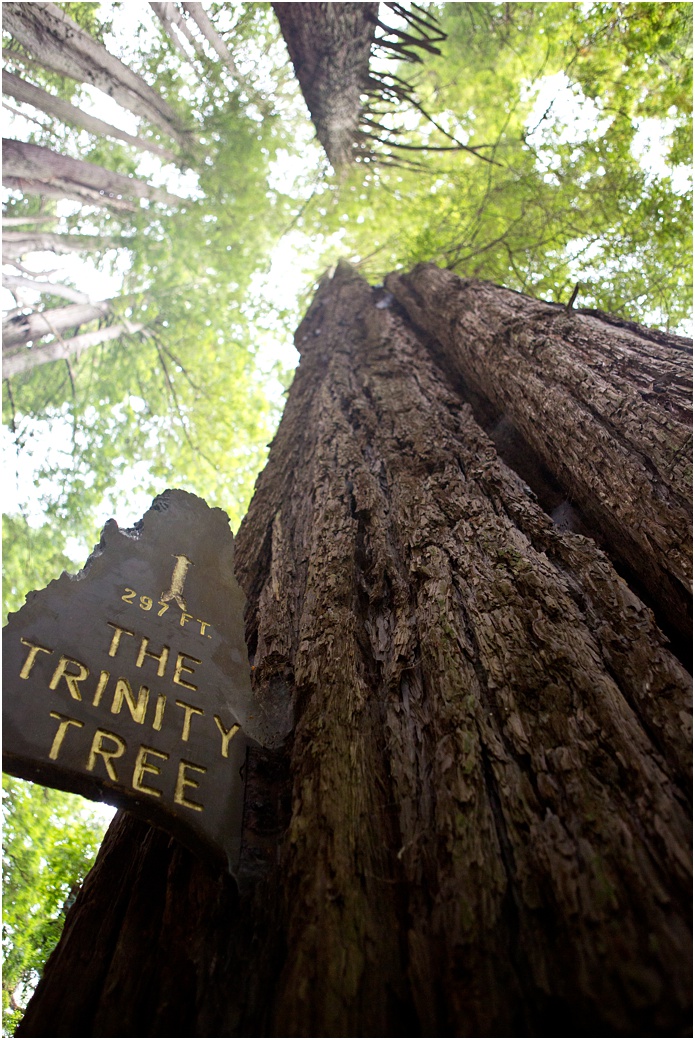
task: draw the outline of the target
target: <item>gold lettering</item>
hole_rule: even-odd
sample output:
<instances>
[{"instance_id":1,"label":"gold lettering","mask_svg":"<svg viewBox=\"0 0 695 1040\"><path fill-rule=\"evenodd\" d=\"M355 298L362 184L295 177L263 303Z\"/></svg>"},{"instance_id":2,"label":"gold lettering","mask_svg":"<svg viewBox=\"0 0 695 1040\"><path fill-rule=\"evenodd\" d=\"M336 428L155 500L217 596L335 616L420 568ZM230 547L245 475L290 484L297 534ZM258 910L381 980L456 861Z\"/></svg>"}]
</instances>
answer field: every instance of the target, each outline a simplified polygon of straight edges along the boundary
<instances>
[{"instance_id":1,"label":"gold lettering","mask_svg":"<svg viewBox=\"0 0 695 1040\"><path fill-rule=\"evenodd\" d=\"M161 769L156 765L147 761L147 754L158 757L163 760L167 760L169 755L145 746L141 746L138 752L133 772L132 785L134 789L160 798L162 794L160 790L149 787L143 783L143 778L145 773L151 773L154 775L161 775Z\"/></svg>"},{"instance_id":2,"label":"gold lettering","mask_svg":"<svg viewBox=\"0 0 695 1040\"><path fill-rule=\"evenodd\" d=\"M145 656L149 657L158 662L157 674L160 678L164 675L170 647L164 646L160 654L153 653L147 649L149 642L148 638L143 638L141 644L136 663L137 668L142 667Z\"/></svg>"},{"instance_id":3,"label":"gold lettering","mask_svg":"<svg viewBox=\"0 0 695 1040\"><path fill-rule=\"evenodd\" d=\"M81 694L78 688L77 684L85 680L89 675L89 669L78 661L63 655L57 667L49 684L49 689L55 690L62 676L68 686L72 698L78 700L82 700ZM75 665L79 670L78 674L67 673L66 669L69 664Z\"/></svg>"},{"instance_id":4,"label":"gold lettering","mask_svg":"<svg viewBox=\"0 0 695 1040\"><path fill-rule=\"evenodd\" d=\"M177 700L175 703L184 710L184 719L182 731L182 740L187 742L190 734L191 720L193 714L203 715L204 711L188 704L185 702Z\"/></svg>"},{"instance_id":5,"label":"gold lettering","mask_svg":"<svg viewBox=\"0 0 695 1040\"><path fill-rule=\"evenodd\" d=\"M32 643L20 636L21 643L30 648L28 655L20 671L20 678L27 679L30 674L37 656L39 652L43 652L49 654L53 653L53 650Z\"/></svg>"},{"instance_id":6,"label":"gold lettering","mask_svg":"<svg viewBox=\"0 0 695 1040\"><path fill-rule=\"evenodd\" d=\"M187 667L183 662L185 658L195 663L202 663L202 661L184 653L178 653L173 679L174 682L191 690L197 690L198 686L188 682L181 678L181 673L186 672L190 674L194 674L194 669Z\"/></svg>"},{"instance_id":7,"label":"gold lettering","mask_svg":"<svg viewBox=\"0 0 695 1040\"><path fill-rule=\"evenodd\" d=\"M109 626L115 629L114 636L113 636L109 650L109 656L114 657L116 654L120 644L121 635L124 634L134 637L134 633L128 630L123 629L111 622L106 622Z\"/></svg>"},{"instance_id":8,"label":"gold lettering","mask_svg":"<svg viewBox=\"0 0 695 1040\"><path fill-rule=\"evenodd\" d=\"M89 754L86 768L90 771L94 771L97 755L103 758L107 773L111 780L117 782L118 778L115 769L111 760L122 756L126 750L126 742L116 734L101 729L97 729L94 736ZM115 750L107 750L103 745L104 739L111 740L116 744Z\"/></svg>"},{"instance_id":9,"label":"gold lettering","mask_svg":"<svg viewBox=\"0 0 695 1040\"><path fill-rule=\"evenodd\" d=\"M110 673L106 671L101 671L99 680L92 701L93 706L97 706L100 704L104 690L108 682L110 675Z\"/></svg>"},{"instance_id":10,"label":"gold lettering","mask_svg":"<svg viewBox=\"0 0 695 1040\"><path fill-rule=\"evenodd\" d=\"M201 635L205 635L205 628L210 627L209 623L205 622L200 619L196 618L196 622L197 620L200 624L201 626L200 633Z\"/></svg>"},{"instance_id":11,"label":"gold lettering","mask_svg":"<svg viewBox=\"0 0 695 1040\"><path fill-rule=\"evenodd\" d=\"M128 680L122 677L117 680L110 712L118 715L125 699L133 719L137 723L144 724L149 698L149 688L141 684L138 694L137 703L134 698L133 691Z\"/></svg>"},{"instance_id":12,"label":"gold lettering","mask_svg":"<svg viewBox=\"0 0 695 1040\"><path fill-rule=\"evenodd\" d=\"M166 695L160 694L157 699L154 718L152 724L152 728L158 731L161 730L166 701Z\"/></svg>"},{"instance_id":13,"label":"gold lettering","mask_svg":"<svg viewBox=\"0 0 695 1040\"><path fill-rule=\"evenodd\" d=\"M188 620L193 620L193 616L184 612L182 612L180 620L180 626L183 627Z\"/></svg>"},{"instance_id":14,"label":"gold lettering","mask_svg":"<svg viewBox=\"0 0 695 1040\"><path fill-rule=\"evenodd\" d=\"M203 811L204 805L187 800L184 794L185 787L199 788L200 784L197 780L191 779L185 776L186 769L193 770L203 774L207 773L207 768L197 766L182 759L179 764L177 779L174 796L175 803L188 807L197 811Z\"/></svg>"},{"instance_id":15,"label":"gold lettering","mask_svg":"<svg viewBox=\"0 0 695 1040\"><path fill-rule=\"evenodd\" d=\"M192 563L185 555L180 555L172 554L177 561L173 570L170 588L167 592L163 592L159 603L170 602L173 599L182 611L186 612L186 605L182 595L187 572Z\"/></svg>"},{"instance_id":16,"label":"gold lettering","mask_svg":"<svg viewBox=\"0 0 695 1040\"><path fill-rule=\"evenodd\" d=\"M222 738L221 755L226 758L229 757L229 744L231 740L240 728L239 724L233 724L229 730L225 728L220 718L215 714L214 719Z\"/></svg>"},{"instance_id":17,"label":"gold lettering","mask_svg":"<svg viewBox=\"0 0 695 1040\"><path fill-rule=\"evenodd\" d=\"M73 725L79 728L84 726L83 722L69 718L58 713L50 712L50 717L55 719L60 720L58 728L49 753L49 758L54 760L57 759L66 733L69 726Z\"/></svg>"}]
</instances>

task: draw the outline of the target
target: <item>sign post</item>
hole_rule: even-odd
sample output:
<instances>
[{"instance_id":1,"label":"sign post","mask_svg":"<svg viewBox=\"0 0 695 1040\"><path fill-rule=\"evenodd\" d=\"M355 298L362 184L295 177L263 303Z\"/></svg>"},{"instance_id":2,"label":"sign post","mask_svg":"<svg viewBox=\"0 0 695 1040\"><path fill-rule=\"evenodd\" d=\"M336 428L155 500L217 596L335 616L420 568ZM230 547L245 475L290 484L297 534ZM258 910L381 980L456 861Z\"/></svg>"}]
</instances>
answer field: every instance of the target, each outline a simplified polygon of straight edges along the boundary
<instances>
[{"instance_id":1,"label":"sign post","mask_svg":"<svg viewBox=\"0 0 695 1040\"><path fill-rule=\"evenodd\" d=\"M238 863L243 812L245 751L258 725L244 635L244 595L233 574L234 543L226 515L194 495L174 489L158 497L134 530L122 530L110 520L84 570L74 577L65 573L39 592L30 593L24 606L11 616L3 632L3 769L17 776L122 806L172 833L194 850L223 858L233 874Z\"/></svg>"}]
</instances>

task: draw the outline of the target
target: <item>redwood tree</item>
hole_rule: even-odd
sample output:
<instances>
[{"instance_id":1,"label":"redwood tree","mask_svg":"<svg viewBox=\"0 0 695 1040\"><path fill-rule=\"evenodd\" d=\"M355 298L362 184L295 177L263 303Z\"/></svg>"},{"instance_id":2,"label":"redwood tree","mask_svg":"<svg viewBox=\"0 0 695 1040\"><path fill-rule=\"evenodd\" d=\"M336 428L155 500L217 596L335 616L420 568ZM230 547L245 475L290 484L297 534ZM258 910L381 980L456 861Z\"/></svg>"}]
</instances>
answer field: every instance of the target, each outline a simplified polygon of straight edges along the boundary
<instances>
[{"instance_id":1,"label":"redwood tree","mask_svg":"<svg viewBox=\"0 0 695 1040\"><path fill-rule=\"evenodd\" d=\"M687 496L676 460L684 455L684 341L632 326L626 331L601 314L576 314L480 283L451 283L429 268L374 290L346 265L324 281L295 339L302 356L277 436L237 542L237 573L248 597L247 636L257 696L276 717L277 745L254 754L249 765L239 886L159 832L123 814L116 819L17 1034L28 1036L690 1036L688 674L669 649L652 613L593 540L544 511L550 488L565 501L566 428L574 418L589 452L600 434L633 454L621 419L643 399L645 357L658 358L660 393L642 415L638 457L651 475L662 474L662 452L672 449L678 496ZM558 447L553 461L523 419L528 377L511 389L510 351L523 338L550 405L563 388L564 425L554 416ZM482 427L499 425L497 395L511 394L527 464L523 480L501 457ZM619 520L629 538L652 540L640 527L661 507L655 481L641 488L642 514L627 509ZM587 387L610 389L619 372L613 410L585 423ZM468 366L483 342L488 384L475 383ZM627 491L634 475L627 462L605 478ZM580 330L584 382L569 377ZM543 475L538 499L526 482L531 471ZM439 278L447 290L428 308ZM517 311L513 331L499 315Z\"/></svg>"}]
</instances>

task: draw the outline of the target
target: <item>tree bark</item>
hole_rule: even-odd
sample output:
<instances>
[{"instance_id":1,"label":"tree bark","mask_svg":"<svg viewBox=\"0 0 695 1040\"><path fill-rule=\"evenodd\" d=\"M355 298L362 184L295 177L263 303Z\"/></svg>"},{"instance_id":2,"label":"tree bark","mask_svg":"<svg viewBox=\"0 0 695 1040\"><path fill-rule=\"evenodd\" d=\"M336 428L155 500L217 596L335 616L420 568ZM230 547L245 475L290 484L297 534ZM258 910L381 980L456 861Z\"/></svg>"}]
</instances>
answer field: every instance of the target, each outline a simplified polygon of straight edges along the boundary
<instances>
[{"instance_id":1,"label":"tree bark","mask_svg":"<svg viewBox=\"0 0 695 1040\"><path fill-rule=\"evenodd\" d=\"M335 170L351 163L362 107L362 97L368 86L370 57L378 13L379 3L272 3L277 18L318 138Z\"/></svg>"},{"instance_id":2,"label":"tree bark","mask_svg":"<svg viewBox=\"0 0 695 1040\"><path fill-rule=\"evenodd\" d=\"M77 327L88 322L108 315L112 308L112 301L106 300L95 303L74 304L41 312L37 311L26 315L21 315L2 322L2 344L3 354L27 343L44 337L51 334L55 335L69 328Z\"/></svg>"},{"instance_id":3,"label":"tree bark","mask_svg":"<svg viewBox=\"0 0 695 1040\"><path fill-rule=\"evenodd\" d=\"M569 311L563 306L542 303L506 289L460 278L431 264L421 264L408 276L391 275L386 284L411 317L439 342L443 363L452 374L492 406L495 424L506 421L505 436L510 437L509 424L520 434L527 454L551 471L573 504L585 514L588 529L601 536L609 552L638 577L652 603L670 628L690 643L692 635L692 493L689 468L692 449L692 341L611 318L596 312Z\"/></svg>"},{"instance_id":4,"label":"tree bark","mask_svg":"<svg viewBox=\"0 0 695 1040\"><path fill-rule=\"evenodd\" d=\"M143 79L112 55L53 3L4 3L3 8L3 26L43 67L80 82L89 83L111 96L123 107L147 120L164 131L184 148L189 145L188 133L174 111Z\"/></svg>"},{"instance_id":5,"label":"tree bark","mask_svg":"<svg viewBox=\"0 0 695 1040\"><path fill-rule=\"evenodd\" d=\"M248 596L247 635L256 694L287 740L250 756L239 888L163 834L119 816L77 901L17 1036L285 1036L564 1036L570 1024L582 1036L689 1036L689 676L666 647L650 610L635 596L592 540L556 526L478 425L442 344L416 326L389 295L341 264L333 279L325 279L295 338L302 357L270 455L237 540L237 574ZM644 435L657 451L664 424L654 421ZM548 393L559 374L545 368Z\"/></svg>"},{"instance_id":6,"label":"tree bark","mask_svg":"<svg viewBox=\"0 0 695 1040\"><path fill-rule=\"evenodd\" d=\"M15 260L32 252L47 251L64 254L69 253L96 252L116 243L110 237L103 237L45 232L34 232L4 231L2 237L2 244L3 262L11 263Z\"/></svg>"},{"instance_id":7,"label":"tree bark","mask_svg":"<svg viewBox=\"0 0 695 1040\"><path fill-rule=\"evenodd\" d=\"M59 338L48 344L21 350L8 356L3 355L2 368L2 378L6 379L44 364L57 360L67 360L78 357L87 349L118 338L125 334L134 334L143 330L144 324L125 321L119 324L109 326L65 340Z\"/></svg>"},{"instance_id":8,"label":"tree bark","mask_svg":"<svg viewBox=\"0 0 695 1040\"><path fill-rule=\"evenodd\" d=\"M177 161L174 153L153 142L143 138L130 135L114 126L86 113L82 110L9 72L2 70L2 92L21 102L30 104L41 111L62 121L82 128L98 137L106 136L122 141L140 150L146 150L169 162Z\"/></svg>"},{"instance_id":9,"label":"tree bark","mask_svg":"<svg viewBox=\"0 0 695 1040\"><path fill-rule=\"evenodd\" d=\"M140 208L134 199L145 198L170 205L178 205L182 199L130 176L125 176L99 166L56 153L42 146L3 138L3 185L17 188L25 193L76 199L87 204L136 211Z\"/></svg>"},{"instance_id":10,"label":"tree bark","mask_svg":"<svg viewBox=\"0 0 695 1040\"><path fill-rule=\"evenodd\" d=\"M2 274L2 284L11 290L15 288L27 288L36 292L62 297L78 304L84 304L92 302L89 295L65 285L48 281L42 281L19 275Z\"/></svg>"}]
</instances>

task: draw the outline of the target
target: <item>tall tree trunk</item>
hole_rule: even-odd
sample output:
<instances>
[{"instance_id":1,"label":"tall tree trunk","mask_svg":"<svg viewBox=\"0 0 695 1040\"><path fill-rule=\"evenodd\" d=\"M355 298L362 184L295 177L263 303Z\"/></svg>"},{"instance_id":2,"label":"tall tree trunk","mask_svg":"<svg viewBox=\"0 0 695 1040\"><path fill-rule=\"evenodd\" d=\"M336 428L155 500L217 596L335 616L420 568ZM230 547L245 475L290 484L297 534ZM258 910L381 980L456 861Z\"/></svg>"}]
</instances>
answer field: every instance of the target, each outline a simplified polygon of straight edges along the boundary
<instances>
[{"instance_id":1,"label":"tall tree trunk","mask_svg":"<svg viewBox=\"0 0 695 1040\"><path fill-rule=\"evenodd\" d=\"M31 56L45 68L80 82L91 84L110 96L123 107L147 120L164 131L184 148L189 144L188 133L171 107L139 76L116 58L64 13L56 4L40 3L3 3L3 28L25 47Z\"/></svg>"},{"instance_id":2,"label":"tall tree trunk","mask_svg":"<svg viewBox=\"0 0 695 1040\"><path fill-rule=\"evenodd\" d=\"M564 1036L570 1026L585 1036L689 1036L689 676L667 649L652 616L591 539L558 529L474 419L459 373L436 338L419 330L392 298L341 264L333 280L325 279L295 339L302 358L270 456L237 539L237 573L248 597L247 635L257 695L287 741L250 757L239 887L159 833L125 816L118 817L74 907L17 1036ZM653 422L644 439L659 451L664 424ZM549 396L560 374L544 369Z\"/></svg>"},{"instance_id":3,"label":"tall tree trunk","mask_svg":"<svg viewBox=\"0 0 695 1040\"><path fill-rule=\"evenodd\" d=\"M387 285L412 319L437 338L447 370L492 406L492 420L509 440L515 430L522 436L516 451L538 461L553 474L575 506L584 512L589 530L600 535L609 551L639 579L666 623L690 643L692 620L692 488L688 477L692 445L692 341L590 311L567 311L564 306L546 304L499 287L460 278L431 264L420 264L409 276L390 275Z\"/></svg>"},{"instance_id":4,"label":"tall tree trunk","mask_svg":"<svg viewBox=\"0 0 695 1040\"><path fill-rule=\"evenodd\" d=\"M41 312L36 311L26 315L21 315L2 322L2 343L3 355L9 350L22 346L29 342L76 327L109 314L112 308L112 301L106 300L95 303L74 304Z\"/></svg>"},{"instance_id":5,"label":"tall tree trunk","mask_svg":"<svg viewBox=\"0 0 695 1040\"><path fill-rule=\"evenodd\" d=\"M18 100L32 105L41 111L62 121L82 128L99 137L104 136L123 141L139 150L145 150L155 154L167 161L176 161L175 153L147 139L133 136L87 113L82 110L9 72L2 70L2 92Z\"/></svg>"},{"instance_id":6,"label":"tall tree trunk","mask_svg":"<svg viewBox=\"0 0 695 1040\"><path fill-rule=\"evenodd\" d=\"M119 324L109 326L66 339L59 338L48 344L29 349L25 348L6 356L3 353L2 368L2 378L6 379L44 364L57 360L67 360L78 357L87 349L118 338L125 334L134 334L143 330L144 324L125 321Z\"/></svg>"},{"instance_id":7,"label":"tall tree trunk","mask_svg":"<svg viewBox=\"0 0 695 1040\"><path fill-rule=\"evenodd\" d=\"M62 198L72 198L87 204L134 211L140 209L134 199L145 198L171 205L178 205L182 199L130 176L119 174L105 168L60 154L42 146L3 138L2 179L4 186L17 188L27 194L36 194Z\"/></svg>"},{"instance_id":8,"label":"tall tree trunk","mask_svg":"<svg viewBox=\"0 0 695 1040\"><path fill-rule=\"evenodd\" d=\"M119 246L119 242L109 237L105 237L43 232L4 231L2 237L2 247L3 263L9 263L32 252L50 251L60 254L96 252L110 246Z\"/></svg>"},{"instance_id":9,"label":"tall tree trunk","mask_svg":"<svg viewBox=\"0 0 695 1040\"><path fill-rule=\"evenodd\" d=\"M48 281L43 281L20 275L2 274L2 285L11 290L15 288L26 288L42 294L48 294L61 297L77 304L85 304L91 302L89 295L65 285Z\"/></svg>"}]
</instances>

